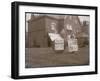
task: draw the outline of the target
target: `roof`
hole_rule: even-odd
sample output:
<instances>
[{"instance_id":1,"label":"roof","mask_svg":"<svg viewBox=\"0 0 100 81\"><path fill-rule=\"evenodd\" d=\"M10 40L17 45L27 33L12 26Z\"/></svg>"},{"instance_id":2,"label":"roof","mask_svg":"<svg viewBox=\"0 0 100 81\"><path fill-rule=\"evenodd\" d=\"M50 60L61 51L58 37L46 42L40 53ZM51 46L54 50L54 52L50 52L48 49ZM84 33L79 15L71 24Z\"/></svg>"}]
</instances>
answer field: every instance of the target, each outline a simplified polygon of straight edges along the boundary
<instances>
[{"instance_id":1,"label":"roof","mask_svg":"<svg viewBox=\"0 0 100 81\"><path fill-rule=\"evenodd\" d=\"M35 21L40 19L43 18L47 18L55 20L65 20L61 18L58 18L50 16L44 15L46 16L40 16L36 18L32 18L29 20L27 21L29 22L34 21L35 19Z\"/></svg>"}]
</instances>

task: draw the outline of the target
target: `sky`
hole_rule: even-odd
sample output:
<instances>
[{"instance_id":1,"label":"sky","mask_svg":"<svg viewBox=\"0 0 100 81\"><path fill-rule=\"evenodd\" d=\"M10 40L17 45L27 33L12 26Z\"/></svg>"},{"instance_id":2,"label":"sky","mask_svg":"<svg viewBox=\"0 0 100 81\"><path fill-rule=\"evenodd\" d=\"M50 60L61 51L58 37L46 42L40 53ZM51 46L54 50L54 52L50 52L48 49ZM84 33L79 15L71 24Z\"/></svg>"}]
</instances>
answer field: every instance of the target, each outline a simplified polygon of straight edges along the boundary
<instances>
[{"instance_id":1,"label":"sky","mask_svg":"<svg viewBox=\"0 0 100 81\"><path fill-rule=\"evenodd\" d=\"M88 16L78 16L81 22L84 21L90 21L90 17Z\"/></svg>"}]
</instances>

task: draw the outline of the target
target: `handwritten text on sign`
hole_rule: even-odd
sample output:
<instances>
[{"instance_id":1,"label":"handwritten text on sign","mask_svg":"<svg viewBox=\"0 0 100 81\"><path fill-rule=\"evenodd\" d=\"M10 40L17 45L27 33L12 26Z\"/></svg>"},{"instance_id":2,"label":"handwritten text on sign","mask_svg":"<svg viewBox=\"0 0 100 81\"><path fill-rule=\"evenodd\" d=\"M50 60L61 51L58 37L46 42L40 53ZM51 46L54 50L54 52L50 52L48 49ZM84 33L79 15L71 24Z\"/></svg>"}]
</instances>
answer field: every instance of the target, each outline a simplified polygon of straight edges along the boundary
<instances>
[{"instance_id":1,"label":"handwritten text on sign","mask_svg":"<svg viewBox=\"0 0 100 81\"><path fill-rule=\"evenodd\" d=\"M78 51L78 48L77 39L68 39L68 48L69 52L76 51Z\"/></svg>"},{"instance_id":2,"label":"handwritten text on sign","mask_svg":"<svg viewBox=\"0 0 100 81\"><path fill-rule=\"evenodd\" d=\"M64 40L55 40L55 50L64 50Z\"/></svg>"}]
</instances>

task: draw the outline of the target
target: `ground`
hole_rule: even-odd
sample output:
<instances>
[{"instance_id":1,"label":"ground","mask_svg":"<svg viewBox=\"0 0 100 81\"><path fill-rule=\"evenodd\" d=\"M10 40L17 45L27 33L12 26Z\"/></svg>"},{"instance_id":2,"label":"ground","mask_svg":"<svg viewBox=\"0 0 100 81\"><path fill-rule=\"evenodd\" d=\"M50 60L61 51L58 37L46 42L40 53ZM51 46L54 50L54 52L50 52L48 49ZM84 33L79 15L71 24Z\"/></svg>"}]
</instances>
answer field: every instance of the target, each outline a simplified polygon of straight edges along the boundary
<instances>
[{"instance_id":1,"label":"ground","mask_svg":"<svg viewBox=\"0 0 100 81\"><path fill-rule=\"evenodd\" d=\"M87 47L82 47L84 48L79 48L79 51L74 53L69 53L66 47L66 51L65 49L63 53L55 53L52 48L26 48L25 63L25 67L27 68L31 68L44 67L48 67L63 66L73 66L77 65L75 66L82 65L88 65L89 63L89 48Z\"/></svg>"}]
</instances>

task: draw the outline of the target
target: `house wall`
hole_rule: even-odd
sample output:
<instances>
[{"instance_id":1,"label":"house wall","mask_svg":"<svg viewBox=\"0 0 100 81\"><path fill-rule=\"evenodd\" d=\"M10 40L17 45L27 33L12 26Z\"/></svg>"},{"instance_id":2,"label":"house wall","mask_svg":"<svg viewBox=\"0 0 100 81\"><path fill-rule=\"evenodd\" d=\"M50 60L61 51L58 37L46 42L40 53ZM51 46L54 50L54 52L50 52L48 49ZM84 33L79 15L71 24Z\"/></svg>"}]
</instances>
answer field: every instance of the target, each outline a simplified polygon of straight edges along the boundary
<instances>
[{"instance_id":1,"label":"house wall","mask_svg":"<svg viewBox=\"0 0 100 81\"><path fill-rule=\"evenodd\" d=\"M45 22L45 19L41 17L37 19L33 19L28 22L28 32L38 31L41 30L45 30L44 24L45 24L44 20Z\"/></svg>"},{"instance_id":2,"label":"house wall","mask_svg":"<svg viewBox=\"0 0 100 81\"><path fill-rule=\"evenodd\" d=\"M45 33L45 21L44 20L46 19L42 18L39 18L41 19L35 19L29 22L29 26L27 27L29 27L28 31L29 29L28 34L28 38L29 42L28 40L29 46L30 47L47 47L47 39Z\"/></svg>"},{"instance_id":3,"label":"house wall","mask_svg":"<svg viewBox=\"0 0 100 81\"><path fill-rule=\"evenodd\" d=\"M54 19L49 18L45 18L45 21L46 33L50 33L50 32L54 33L54 31L52 31L51 24L51 23L55 23L56 25L56 29L58 29L58 21Z\"/></svg>"},{"instance_id":4,"label":"house wall","mask_svg":"<svg viewBox=\"0 0 100 81\"><path fill-rule=\"evenodd\" d=\"M30 33L29 34L29 43L30 45L28 46L33 47L47 47L48 45L47 41L47 37L45 37L45 33L43 29L42 31L38 31Z\"/></svg>"}]
</instances>

